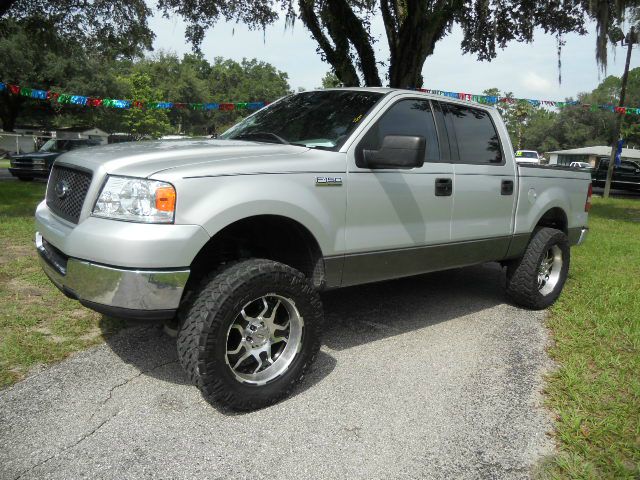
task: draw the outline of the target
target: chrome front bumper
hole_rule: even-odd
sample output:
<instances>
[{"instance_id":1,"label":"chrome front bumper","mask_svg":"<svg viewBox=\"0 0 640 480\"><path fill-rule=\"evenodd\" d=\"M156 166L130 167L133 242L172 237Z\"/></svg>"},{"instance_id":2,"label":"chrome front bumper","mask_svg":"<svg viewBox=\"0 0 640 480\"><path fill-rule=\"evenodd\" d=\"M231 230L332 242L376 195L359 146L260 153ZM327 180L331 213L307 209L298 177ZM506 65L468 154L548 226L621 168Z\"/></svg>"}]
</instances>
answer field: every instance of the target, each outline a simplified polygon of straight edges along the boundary
<instances>
[{"instance_id":1,"label":"chrome front bumper","mask_svg":"<svg viewBox=\"0 0 640 480\"><path fill-rule=\"evenodd\" d=\"M110 316L137 319L167 319L172 318L179 305L190 272L188 268L164 270L134 269L125 269L98 264L66 256L47 243L37 231L35 241L42 268L52 282L68 296L78 300L87 307Z\"/></svg>"}]
</instances>

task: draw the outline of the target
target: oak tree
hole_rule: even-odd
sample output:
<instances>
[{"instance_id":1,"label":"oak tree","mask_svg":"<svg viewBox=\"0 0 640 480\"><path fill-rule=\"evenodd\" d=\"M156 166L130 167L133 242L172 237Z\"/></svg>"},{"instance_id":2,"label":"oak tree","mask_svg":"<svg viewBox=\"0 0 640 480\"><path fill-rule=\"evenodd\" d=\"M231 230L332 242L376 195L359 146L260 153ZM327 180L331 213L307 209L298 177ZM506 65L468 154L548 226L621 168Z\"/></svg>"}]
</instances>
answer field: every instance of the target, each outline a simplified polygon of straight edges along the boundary
<instances>
[{"instance_id":1,"label":"oak tree","mask_svg":"<svg viewBox=\"0 0 640 480\"><path fill-rule=\"evenodd\" d=\"M451 32L453 25L459 26L463 33L461 52L475 54L481 60L490 60L511 41L530 42L537 27L558 38L558 50L562 45L562 36L569 32L586 33L586 23L592 19L596 21L598 29L598 60L606 66L606 46L607 40L627 9L638 4L636 0L356 0L158 0L158 6L166 16L179 13L188 23L187 36L196 48L200 45L208 28L213 27L219 20L245 23L250 29L263 29L284 15L289 25L300 19L317 43L317 49L322 58L330 64L334 73L345 86L380 86L385 83L393 87L419 87L423 85L422 71L426 58L432 54L437 43ZM374 17L382 18L390 57L381 60L376 58L374 48L376 40L372 33L372 21Z\"/></svg>"}]
</instances>

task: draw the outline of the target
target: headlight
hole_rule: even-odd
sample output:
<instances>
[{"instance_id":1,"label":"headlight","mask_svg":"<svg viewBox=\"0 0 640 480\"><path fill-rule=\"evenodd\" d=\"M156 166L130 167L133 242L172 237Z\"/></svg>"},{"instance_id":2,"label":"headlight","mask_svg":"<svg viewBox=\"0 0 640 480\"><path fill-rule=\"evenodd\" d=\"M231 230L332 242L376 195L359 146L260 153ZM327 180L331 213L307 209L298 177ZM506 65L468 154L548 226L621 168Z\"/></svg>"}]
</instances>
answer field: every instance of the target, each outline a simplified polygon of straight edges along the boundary
<instances>
[{"instance_id":1,"label":"headlight","mask_svg":"<svg viewBox=\"0 0 640 480\"><path fill-rule=\"evenodd\" d=\"M109 176L103 188L95 205L92 216L145 223L172 223L174 219L176 196L175 188L170 184L165 182L128 177Z\"/></svg>"}]
</instances>

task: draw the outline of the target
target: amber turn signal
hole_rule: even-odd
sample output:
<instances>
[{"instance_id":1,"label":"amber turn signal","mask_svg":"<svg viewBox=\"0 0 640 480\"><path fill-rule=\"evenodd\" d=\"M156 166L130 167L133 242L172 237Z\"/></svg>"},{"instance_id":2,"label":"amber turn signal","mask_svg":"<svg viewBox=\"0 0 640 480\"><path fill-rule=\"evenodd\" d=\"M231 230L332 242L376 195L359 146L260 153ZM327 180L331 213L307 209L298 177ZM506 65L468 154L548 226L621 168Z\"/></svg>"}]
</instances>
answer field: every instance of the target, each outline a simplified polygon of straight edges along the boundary
<instances>
[{"instance_id":1,"label":"amber turn signal","mask_svg":"<svg viewBox=\"0 0 640 480\"><path fill-rule=\"evenodd\" d=\"M155 207L157 211L172 212L175 210L176 197L176 193L174 188L170 186L166 186L157 188L155 194Z\"/></svg>"}]
</instances>

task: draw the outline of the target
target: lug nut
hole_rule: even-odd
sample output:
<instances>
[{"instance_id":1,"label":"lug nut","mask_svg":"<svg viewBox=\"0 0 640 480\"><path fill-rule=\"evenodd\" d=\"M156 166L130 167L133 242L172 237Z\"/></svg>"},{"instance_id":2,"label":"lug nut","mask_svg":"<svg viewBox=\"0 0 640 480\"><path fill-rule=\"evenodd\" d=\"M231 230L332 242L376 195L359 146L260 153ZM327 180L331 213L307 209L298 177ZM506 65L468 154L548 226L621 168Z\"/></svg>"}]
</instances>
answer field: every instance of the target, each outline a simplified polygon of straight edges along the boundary
<instances>
[{"instance_id":1,"label":"lug nut","mask_svg":"<svg viewBox=\"0 0 640 480\"><path fill-rule=\"evenodd\" d=\"M251 336L247 336L246 339L248 342L252 342L252 340L253 340Z\"/></svg>"},{"instance_id":2,"label":"lug nut","mask_svg":"<svg viewBox=\"0 0 640 480\"><path fill-rule=\"evenodd\" d=\"M254 325L251 325L250 328L251 331L256 331L257 329L258 328Z\"/></svg>"}]
</instances>

